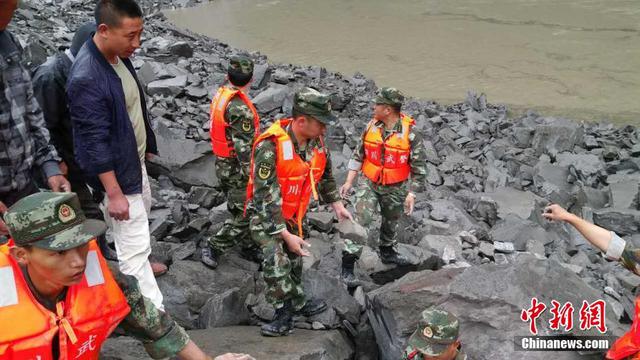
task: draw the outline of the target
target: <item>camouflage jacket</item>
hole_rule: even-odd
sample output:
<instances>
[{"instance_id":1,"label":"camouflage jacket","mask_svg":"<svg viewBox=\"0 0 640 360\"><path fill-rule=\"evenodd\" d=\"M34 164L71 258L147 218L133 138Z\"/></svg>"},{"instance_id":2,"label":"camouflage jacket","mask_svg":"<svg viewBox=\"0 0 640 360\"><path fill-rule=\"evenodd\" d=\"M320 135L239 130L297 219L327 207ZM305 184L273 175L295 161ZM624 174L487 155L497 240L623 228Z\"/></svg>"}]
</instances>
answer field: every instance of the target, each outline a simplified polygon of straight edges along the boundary
<instances>
[{"instance_id":1,"label":"camouflage jacket","mask_svg":"<svg viewBox=\"0 0 640 360\"><path fill-rule=\"evenodd\" d=\"M254 176L254 192L252 202L253 206L267 233L272 235L282 232L286 227L286 223L281 214L281 207L282 203L279 184L276 175L276 151L275 142L269 139L262 142L256 146L254 157L254 174L266 174L262 176ZM318 184L318 194L323 203L332 203L341 199L333 175L330 153L327 149L327 163L322 177ZM289 126L287 131L292 141L295 151L303 160L308 161L311 157L314 149L322 147L318 138L308 142L304 149L299 146Z\"/></svg>"},{"instance_id":2,"label":"camouflage jacket","mask_svg":"<svg viewBox=\"0 0 640 360\"><path fill-rule=\"evenodd\" d=\"M619 261L622 266L631 271L637 275L640 275L640 249L636 247L631 243L624 240L612 231L611 234L612 238L606 253L607 258Z\"/></svg>"},{"instance_id":3,"label":"camouflage jacket","mask_svg":"<svg viewBox=\"0 0 640 360\"><path fill-rule=\"evenodd\" d=\"M152 358L157 359L172 357L184 348L189 340L189 336L184 329L177 324L168 314L157 309L150 300L142 296L136 279L132 276L123 274L119 270L116 262L107 262L116 281L122 290L131 309L130 314L118 325L124 330L125 334L134 337L142 342L147 352ZM67 290L63 291L54 302L38 293L34 286L25 268L21 266L25 280L37 301L50 311L55 312L56 302L65 300ZM53 352L56 359L59 355L59 350L53 341L54 347Z\"/></svg>"},{"instance_id":4,"label":"camouflage jacket","mask_svg":"<svg viewBox=\"0 0 640 360\"><path fill-rule=\"evenodd\" d=\"M237 158L221 159L224 161L232 161L236 166L240 166L240 170L244 177L248 178L249 173L248 169L250 165L252 147L255 133L253 113L244 103L240 98L234 97L229 103L225 112L225 119L229 126L226 134L227 138L233 145Z\"/></svg>"},{"instance_id":5,"label":"camouflage jacket","mask_svg":"<svg viewBox=\"0 0 640 360\"><path fill-rule=\"evenodd\" d=\"M411 177L409 187L409 191L414 192L420 192L425 191L427 171L427 156L426 149L423 142L423 136L413 125L409 137L411 147L409 163L411 168ZM348 165L349 170L360 171L364 159L364 137L365 133L363 133ZM385 129L383 121L375 121L373 125L383 130L384 140L388 139L391 135L402 132L402 122L398 121L392 130Z\"/></svg>"}]
</instances>

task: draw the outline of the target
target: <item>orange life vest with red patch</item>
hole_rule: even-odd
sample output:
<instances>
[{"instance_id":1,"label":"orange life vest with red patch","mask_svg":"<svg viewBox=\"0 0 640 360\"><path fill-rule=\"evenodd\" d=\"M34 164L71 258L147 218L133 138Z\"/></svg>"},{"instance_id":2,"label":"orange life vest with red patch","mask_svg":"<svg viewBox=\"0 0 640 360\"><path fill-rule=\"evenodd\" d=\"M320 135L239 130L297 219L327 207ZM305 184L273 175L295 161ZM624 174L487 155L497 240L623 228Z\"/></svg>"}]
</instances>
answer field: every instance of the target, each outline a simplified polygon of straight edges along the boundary
<instances>
[{"instance_id":1,"label":"orange life vest with red patch","mask_svg":"<svg viewBox=\"0 0 640 360\"><path fill-rule=\"evenodd\" d=\"M247 187L247 202L253 197L254 169L254 154L257 145L264 140L273 139L276 146L276 174L280 188L282 203L281 209L283 218L288 221L295 221L298 227L299 235L302 236L302 220L305 214L312 195L318 200L316 184L323 176L327 160L325 146L314 149L312 158L308 161L304 161L295 151L292 140L285 129L292 119L283 119L276 122L257 138L254 144L250 169L251 173Z\"/></svg>"},{"instance_id":2,"label":"orange life vest with red patch","mask_svg":"<svg viewBox=\"0 0 640 360\"><path fill-rule=\"evenodd\" d=\"M210 122L211 120L210 135L213 152L216 156L227 158L236 156L233 145L227 138L227 128L229 125L225 119L225 112L230 101L236 96L241 99L244 103L253 113L254 136L257 137L259 134L260 125L258 112L253 104L244 92L234 88L226 86L221 86L212 100L210 107Z\"/></svg>"},{"instance_id":3,"label":"orange life vest with red patch","mask_svg":"<svg viewBox=\"0 0 640 360\"><path fill-rule=\"evenodd\" d=\"M383 130L374 125L374 119L369 123L363 139L363 143L365 154L361 170L363 174L373 182L384 185L394 184L405 181L409 178L411 170L409 162L411 148L409 137L411 127L416 123L413 119L401 113L402 132L392 135L385 141L383 138Z\"/></svg>"},{"instance_id":4,"label":"orange life vest with red patch","mask_svg":"<svg viewBox=\"0 0 640 360\"><path fill-rule=\"evenodd\" d=\"M619 360L624 359L634 359L632 360L640 359L640 299L636 297L635 304L635 315L630 330L617 340L608 351L606 355L607 359Z\"/></svg>"},{"instance_id":5,"label":"orange life vest with red patch","mask_svg":"<svg viewBox=\"0 0 640 360\"><path fill-rule=\"evenodd\" d=\"M16 261L5 251L0 252L0 318L0 360L52 360L52 342L56 333L59 338L59 360L91 360L98 359L102 344L130 310L124 295L114 279L95 241L91 241L87 259L86 270L81 282L68 288L65 301L57 303L57 310L55 314L41 305L31 292Z\"/></svg>"},{"instance_id":6,"label":"orange life vest with red patch","mask_svg":"<svg viewBox=\"0 0 640 360\"><path fill-rule=\"evenodd\" d=\"M12 238L9 238L7 242L5 244L1 245L0 246L0 252L7 254L9 253L9 249L14 246L14 242Z\"/></svg>"}]
</instances>

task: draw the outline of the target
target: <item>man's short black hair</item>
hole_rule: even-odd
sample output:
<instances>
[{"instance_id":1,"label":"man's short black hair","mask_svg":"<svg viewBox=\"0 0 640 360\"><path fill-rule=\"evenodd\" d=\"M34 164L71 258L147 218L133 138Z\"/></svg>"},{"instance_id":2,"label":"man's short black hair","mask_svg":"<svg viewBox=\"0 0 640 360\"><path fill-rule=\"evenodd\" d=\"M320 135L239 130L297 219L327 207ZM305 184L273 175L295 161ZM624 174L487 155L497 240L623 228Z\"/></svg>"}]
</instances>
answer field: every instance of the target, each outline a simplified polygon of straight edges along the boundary
<instances>
[{"instance_id":1,"label":"man's short black hair","mask_svg":"<svg viewBox=\"0 0 640 360\"><path fill-rule=\"evenodd\" d=\"M233 71L228 71L228 76L229 82L235 86L240 87L242 87L248 84L251 80L253 76L253 74L246 74L241 72Z\"/></svg>"},{"instance_id":2,"label":"man's short black hair","mask_svg":"<svg viewBox=\"0 0 640 360\"><path fill-rule=\"evenodd\" d=\"M135 0L98 0L94 13L96 25L105 24L111 27L116 27L120 25L122 17L137 18L144 17L141 9Z\"/></svg>"}]
</instances>

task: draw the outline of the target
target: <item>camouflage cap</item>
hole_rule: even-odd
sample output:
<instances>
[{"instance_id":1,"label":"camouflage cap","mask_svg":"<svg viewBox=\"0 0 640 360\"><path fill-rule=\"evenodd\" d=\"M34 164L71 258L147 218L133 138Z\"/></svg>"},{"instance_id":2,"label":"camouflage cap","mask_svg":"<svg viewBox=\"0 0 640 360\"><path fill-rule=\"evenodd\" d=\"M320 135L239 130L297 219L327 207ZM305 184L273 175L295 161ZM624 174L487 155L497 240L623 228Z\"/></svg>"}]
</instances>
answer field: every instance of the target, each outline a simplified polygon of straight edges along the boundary
<instances>
[{"instance_id":1,"label":"camouflage cap","mask_svg":"<svg viewBox=\"0 0 640 360\"><path fill-rule=\"evenodd\" d=\"M396 106L402 106L404 101L404 96L398 89L391 87L382 87L377 93L373 101L377 104L382 104Z\"/></svg>"},{"instance_id":2,"label":"camouflage cap","mask_svg":"<svg viewBox=\"0 0 640 360\"><path fill-rule=\"evenodd\" d=\"M331 122L336 120L336 118L331 111L330 96L322 93L312 88L306 87L297 92L294 97L293 110L301 114L307 115L316 119L326 125L327 125Z\"/></svg>"},{"instance_id":3,"label":"camouflage cap","mask_svg":"<svg viewBox=\"0 0 640 360\"><path fill-rule=\"evenodd\" d=\"M416 330L411 336L408 341L408 345L428 356L437 356L446 350L446 348L458 338L459 330L459 323L457 318L452 314L447 311L431 308L422 312L422 316L419 322Z\"/></svg>"},{"instance_id":4,"label":"camouflage cap","mask_svg":"<svg viewBox=\"0 0 640 360\"><path fill-rule=\"evenodd\" d=\"M243 55L235 55L230 58L228 69L228 73L232 73L248 75L252 75L254 70L254 64L252 60L248 57Z\"/></svg>"},{"instance_id":5,"label":"camouflage cap","mask_svg":"<svg viewBox=\"0 0 640 360\"><path fill-rule=\"evenodd\" d=\"M80 206L79 199L75 193L40 192L23 198L8 209L4 216L4 220L16 245L20 246L29 245L49 250L60 251L75 248L88 242L106 231L106 226L104 222L86 218Z\"/></svg>"}]
</instances>

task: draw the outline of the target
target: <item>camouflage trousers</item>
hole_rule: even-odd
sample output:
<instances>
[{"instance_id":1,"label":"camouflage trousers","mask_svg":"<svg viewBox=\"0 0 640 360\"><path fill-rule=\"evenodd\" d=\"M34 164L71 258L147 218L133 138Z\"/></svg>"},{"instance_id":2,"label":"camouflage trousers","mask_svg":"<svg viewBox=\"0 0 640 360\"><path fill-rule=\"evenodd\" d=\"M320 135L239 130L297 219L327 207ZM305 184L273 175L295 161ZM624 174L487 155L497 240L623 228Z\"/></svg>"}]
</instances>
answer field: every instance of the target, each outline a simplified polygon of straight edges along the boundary
<instances>
[{"instance_id":1,"label":"camouflage trousers","mask_svg":"<svg viewBox=\"0 0 640 360\"><path fill-rule=\"evenodd\" d=\"M365 228L370 228L378 209L381 216L381 222L379 246L384 247L394 246L397 242L396 237L398 224L404 211L404 204L408 191L404 183L400 183L391 185L379 185L372 182L364 177L355 194L355 213L356 221ZM364 244L354 242L350 240L345 240L344 253L354 255L359 258L362 252Z\"/></svg>"},{"instance_id":2,"label":"camouflage trousers","mask_svg":"<svg viewBox=\"0 0 640 360\"><path fill-rule=\"evenodd\" d=\"M225 252L237 244L246 249L256 247L256 244L252 240L249 229L249 216L244 217L244 205L246 197L246 186L248 179L244 174L237 159L233 158L226 159L222 158L217 158L215 164L216 170L216 174L220 181L221 190L225 193L227 202L227 208L231 216L224 223L221 229L213 236L209 240L209 245L216 253L221 254Z\"/></svg>"},{"instance_id":3,"label":"camouflage trousers","mask_svg":"<svg viewBox=\"0 0 640 360\"><path fill-rule=\"evenodd\" d=\"M262 265L263 276L267 286L265 292L266 300L276 308L280 308L284 305L285 301L290 300L295 310L298 310L304 306L306 301L304 293L302 277L303 263L302 257L290 252L279 234L273 235L267 233L262 221L257 215L251 218L251 231L254 241L260 244L264 259ZM290 226L286 226L291 233L297 233L297 230Z\"/></svg>"}]
</instances>

